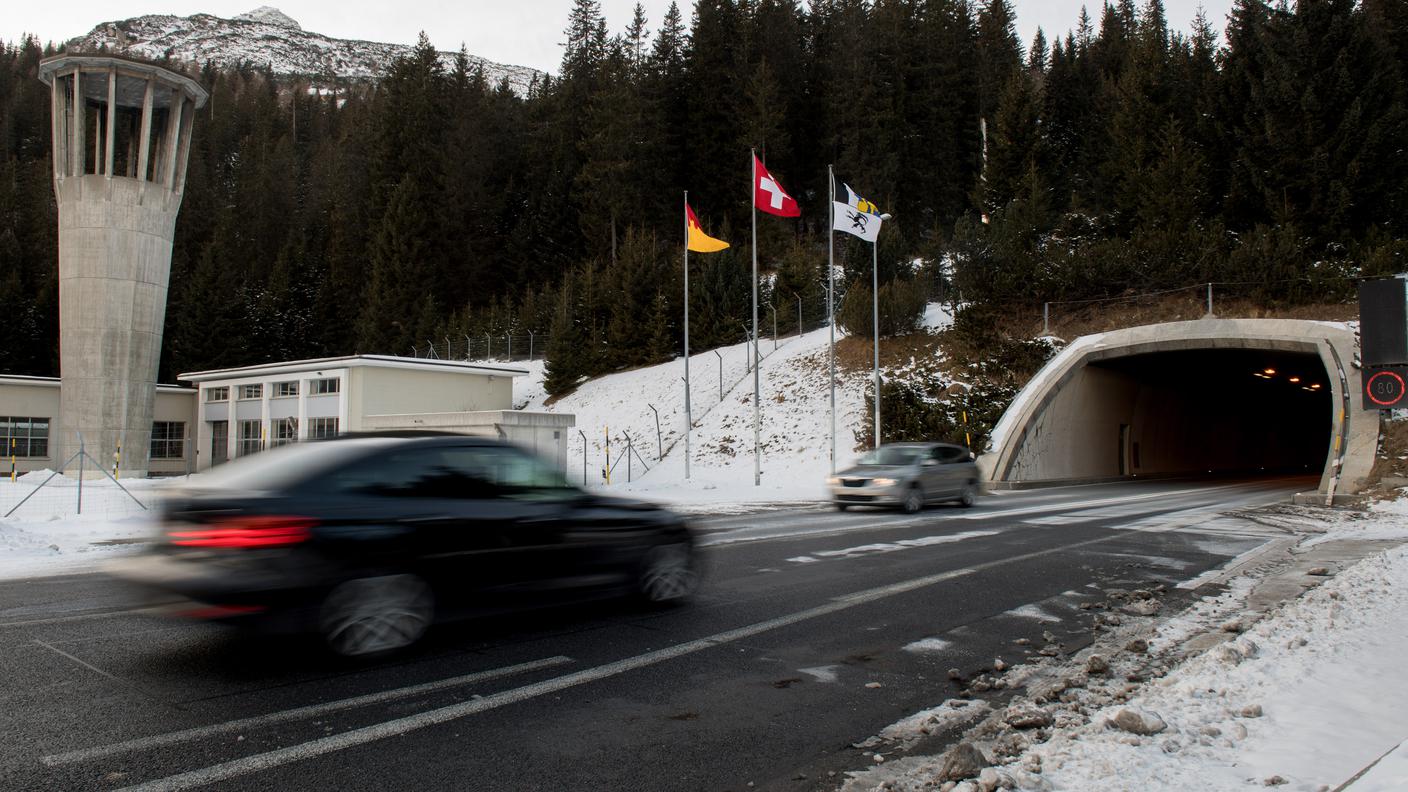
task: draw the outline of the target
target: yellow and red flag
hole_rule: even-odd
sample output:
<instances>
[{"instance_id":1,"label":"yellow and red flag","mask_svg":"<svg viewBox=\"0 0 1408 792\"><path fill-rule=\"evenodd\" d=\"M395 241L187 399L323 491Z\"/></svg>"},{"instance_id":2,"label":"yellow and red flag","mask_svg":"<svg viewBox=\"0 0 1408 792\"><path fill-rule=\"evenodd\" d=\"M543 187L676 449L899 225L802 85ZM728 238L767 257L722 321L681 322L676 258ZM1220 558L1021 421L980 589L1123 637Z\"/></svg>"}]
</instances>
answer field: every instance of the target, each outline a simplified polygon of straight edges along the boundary
<instances>
[{"instance_id":1,"label":"yellow and red flag","mask_svg":"<svg viewBox=\"0 0 1408 792\"><path fill-rule=\"evenodd\" d=\"M711 237L704 233L696 216L691 207L686 203L688 235L687 250L704 253L715 252L725 249L731 246L727 242Z\"/></svg>"}]
</instances>

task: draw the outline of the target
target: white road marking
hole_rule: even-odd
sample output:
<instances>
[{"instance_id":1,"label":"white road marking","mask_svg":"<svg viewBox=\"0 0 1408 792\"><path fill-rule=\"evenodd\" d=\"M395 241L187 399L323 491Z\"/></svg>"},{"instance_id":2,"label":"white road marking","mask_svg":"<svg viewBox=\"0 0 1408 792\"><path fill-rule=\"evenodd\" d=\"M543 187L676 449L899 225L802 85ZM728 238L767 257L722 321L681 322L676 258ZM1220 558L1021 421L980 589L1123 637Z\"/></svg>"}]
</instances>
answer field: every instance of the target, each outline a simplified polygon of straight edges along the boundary
<instances>
[{"instance_id":1,"label":"white road marking","mask_svg":"<svg viewBox=\"0 0 1408 792\"><path fill-rule=\"evenodd\" d=\"M1009 557L839 596L829 603L545 681L303 743L124 788L121 792L168 792L207 785L393 737L611 677L811 620L1008 564L1057 554L1119 538L1106 536Z\"/></svg>"},{"instance_id":2,"label":"white road marking","mask_svg":"<svg viewBox=\"0 0 1408 792\"><path fill-rule=\"evenodd\" d=\"M41 640L35 639L34 643L50 650L72 661L77 664L98 674L112 681L118 682L126 685L130 684L128 681L114 675L52 645Z\"/></svg>"},{"instance_id":3,"label":"white road marking","mask_svg":"<svg viewBox=\"0 0 1408 792\"><path fill-rule=\"evenodd\" d=\"M846 558L892 552L905 549L931 546L950 543L997 534L997 530L978 530L946 535L932 536L901 540L891 543L876 543L837 550L816 551L810 556L803 556L786 559L796 563L811 563L823 558Z\"/></svg>"},{"instance_id":4,"label":"white road marking","mask_svg":"<svg viewBox=\"0 0 1408 792\"><path fill-rule=\"evenodd\" d=\"M544 659L381 692L178 731L41 757L41 763L52 767L84 762L117 754L154 748L232 732L243 731L277 723L300 719L475 683L520 673L563 665L573 662L570 657L557 656ZM98 669L93 670L111 676Z\"/></svg>"},{"instance_id":5,"label":"white road marking","mask_svg":"<svg viewBox=\"0 0 1408 792\"><path fill-rule=\"evenodd\" d=\"M53 617L7 622L0 622L0 628L12 628L81 621L122 616L158 614L168 611L168 605L157 606L118 610L104 611L67 616Z\"/></svg>"}]
</instances>

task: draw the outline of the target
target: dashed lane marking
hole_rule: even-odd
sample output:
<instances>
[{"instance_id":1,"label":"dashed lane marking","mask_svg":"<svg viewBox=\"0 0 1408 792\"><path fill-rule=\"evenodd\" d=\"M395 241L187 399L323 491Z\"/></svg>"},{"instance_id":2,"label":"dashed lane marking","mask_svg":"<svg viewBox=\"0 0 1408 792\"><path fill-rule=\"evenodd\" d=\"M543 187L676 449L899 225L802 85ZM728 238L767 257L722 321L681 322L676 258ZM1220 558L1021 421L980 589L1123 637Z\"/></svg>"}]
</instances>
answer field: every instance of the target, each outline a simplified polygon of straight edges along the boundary
<instances>
[{"instance_id":1,"label":"dashed lane marking","mask_svg":"<svg viewBox=\"0 0 1408 792\"><path fill-rule=\"evenodd\" d=\"M147 792L183 790L208 785L386 739L615 676L797 624L998 567L1070 551L1113 540L1120 536L1105 536L1013 556L839 596L825 604L588 669L506 691L283 748L128 787L119 792ZM1149 528L1150 533L1163 529Z\"/></svg>"},{"instance_id":2,"label":"dashed lane marking","mask_svg":"<svg viewBox=\"0 0 1408 792\"><path fill-rule=\"evenodd\" d=\"M476 683L507 676L569 664L573 660L563 655L401 688L220 723L41 757L41 763L53 767L74 764L123 753L150 749L232 732L248 730L276 723L290 721ZM97 672L115 679L99 669L93 668ZM66 655L77 662L88 665L70 655Z\"/></svg>"}]
</instances>

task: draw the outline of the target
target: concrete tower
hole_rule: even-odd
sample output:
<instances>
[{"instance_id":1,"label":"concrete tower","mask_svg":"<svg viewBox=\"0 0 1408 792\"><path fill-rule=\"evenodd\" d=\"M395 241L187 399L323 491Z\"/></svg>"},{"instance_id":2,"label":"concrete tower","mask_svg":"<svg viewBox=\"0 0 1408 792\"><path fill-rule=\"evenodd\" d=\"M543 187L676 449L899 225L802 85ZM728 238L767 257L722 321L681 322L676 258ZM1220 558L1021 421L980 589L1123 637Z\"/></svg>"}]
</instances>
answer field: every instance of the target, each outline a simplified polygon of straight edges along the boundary
<instances>
[{"instance_id":1,"label":"concrete tower","mask_svg":"<svg viewBox=\"0 0 1408 792\"><path fill-rule=\"evenodd\" d=\"M204 105L208 94L194 81L162 68L103 56L62 55L41 62L39 78L51 87L54 179L58 207L59 245L61 406L57 430L59 458L65 460L77 450L80 432L89 453L110 470L120 450L123 476L145 476L168 289L174 226L183 193L194 111Z\"/></svg>"}]
</instances>

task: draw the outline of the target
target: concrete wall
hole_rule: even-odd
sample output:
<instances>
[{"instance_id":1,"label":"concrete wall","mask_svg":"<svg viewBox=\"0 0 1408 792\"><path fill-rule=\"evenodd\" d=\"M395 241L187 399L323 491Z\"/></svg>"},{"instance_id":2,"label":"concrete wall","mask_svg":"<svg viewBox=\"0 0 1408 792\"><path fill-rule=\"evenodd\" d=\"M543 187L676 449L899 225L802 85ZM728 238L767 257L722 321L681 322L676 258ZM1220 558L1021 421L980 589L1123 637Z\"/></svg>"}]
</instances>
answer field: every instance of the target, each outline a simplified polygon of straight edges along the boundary
<instances>
[{"instance_id":1,"label":"concrete wall","mask_svg":"<svg viewBox=\"0 0 1408 792\"><path fill-rule=\"evenodd\" d=\"M575 416L568 414L500 410L500 411L367 415L364 419L364 429L371 430L420 429L455 432L475 436L491 437L508 441L530 450L562 469L566 468L567 440L571 430L575 425Z\"/></svg>"},{"instance_id":2,"label":"concrete wall","mask_svg":"<svg viewBox=\"0 0 1408 792\"><path fill-rule=\"evenodd\" d=\"M425 371L367 366L354 370L352 416L365 416L391 414L471 412L512 409L512 377L470 374L460 371ZM364 423L362 428L372 428Z\"/></svg>"},{"instance_id":3,"label":"concrete wall","mask_svg":"<svg viewBox=\"0 0 1408 792\"><path fill-rule=\"evenodd\" d=\"M60 367L62 383L60 454L76 451L79 431L92 455L106 464L122 447L125 467L135 476L145 475L168 288L172 236L180 196L164 195L160 185L128 178L91 175L66 179L56 185L59 209Z\"/></svg>"},{"instance_id":4,"label":"concrete wall","mask_svg":"<svg viewBox=\"0 0 1408 792\"><path fill-rule=\"evenodd\" d=\"M1260 319L1233 320L1211 319L1137 327L1078 339L1045 366L1014 401L994 431L990 451L979 460L987 480L995 485L1117 477L1120 473L1120 424L1130 425L1131 439L1140 443L1142 466L1127 466L1127 472L1143 474L1186 472L1208 459L1208 445L1217 445L1219 464L1229 468L1259 465L1283 452L1304 455L1304 442L1327 438L1318 457L1322 462L1319 492L1357 493L1373 464L1378 435L1378 414L1359 409L1360 372L1353 365L1357 340L1351 331L1322 322ZM1200 389L1139 380L1112 363L1138 355L1238 349L1278 351L1318 362L1325 375L1329 398L1320 400L1320 413L1292 426L1288 419L1301 413L1234 409L1240 391L1205 382Z\"/></svg>"},{"instance_id":5,"label":"concrete wall","mask_svg":"<svg viewBox=\"0 0 1408 792\"><path fill-rule=\"evenodd\" d=\"M183 445L184 456L179 459L149 459L149 474L154 475L183 475L195 471L198 432L196 399L198 394L195 389L159 386L155 397L153 421L178 422L185 424L185 441Z\"/></svg>"}]
</instances>

